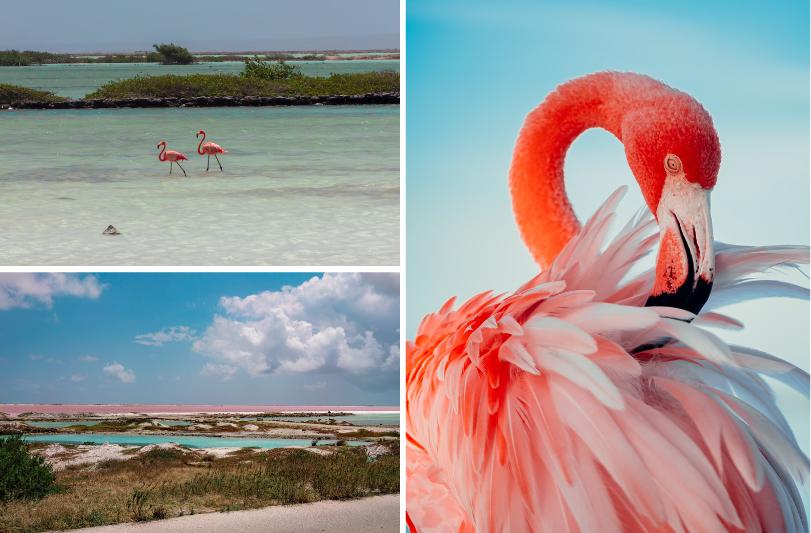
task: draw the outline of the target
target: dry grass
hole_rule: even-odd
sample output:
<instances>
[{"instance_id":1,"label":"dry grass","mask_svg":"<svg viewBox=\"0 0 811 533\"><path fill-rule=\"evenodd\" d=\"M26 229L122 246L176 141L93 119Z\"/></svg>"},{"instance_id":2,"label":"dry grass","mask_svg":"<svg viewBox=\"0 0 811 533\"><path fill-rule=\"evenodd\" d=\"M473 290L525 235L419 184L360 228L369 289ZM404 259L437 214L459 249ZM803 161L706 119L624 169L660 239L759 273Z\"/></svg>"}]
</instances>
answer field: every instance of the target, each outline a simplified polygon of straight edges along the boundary
<instances>
[{"instance_id":1,"label":"dry grass","mask_svg":"<svg viewBox=\"0 0 811 533\"><path fill-rule=\"evenodd\" d=\"M253 508L271 505L358 497L375 494L395 493L399 491L399 446L396 442L387 444L393 452L370 461L361 448L333 448L335 453L323 456L296 449L279 449L264 451L244 449L220 459L205 455L200 451L168 449L154 449L126 460L101 463L94 468L72 467L57 473L58 492L38 501L17 501L0 505L0 532L33 532L76 528L132 521L151 520L195 513Z\"/></svg>"}]
</instances>

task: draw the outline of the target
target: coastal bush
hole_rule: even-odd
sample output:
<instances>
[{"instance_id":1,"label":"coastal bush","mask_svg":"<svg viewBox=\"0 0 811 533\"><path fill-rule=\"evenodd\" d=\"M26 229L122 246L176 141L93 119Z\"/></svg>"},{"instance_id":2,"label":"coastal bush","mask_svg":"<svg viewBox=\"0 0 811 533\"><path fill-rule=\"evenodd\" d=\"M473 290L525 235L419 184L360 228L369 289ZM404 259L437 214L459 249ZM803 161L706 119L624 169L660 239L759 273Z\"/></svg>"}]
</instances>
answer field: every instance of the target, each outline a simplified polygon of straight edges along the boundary
<instances>
[{"instance_id":1,"label":"coastal bush","mask_svg":"<svg viewBox=\"0 0 811 533\"><path fill-rule=\"evenodd\" d=\"M57 472L59 491L34 504L25 500L0 501L0 531L23 531L31 533L79 528L139 520L152 520L215 510L259 508L270 505L310 502L317 500L351 498L399 492L399 443L394 440L384 442L391 452L370 459L361 447L318 446L330 454L322 455L302 449L283 448L259 451L247 450L217 458L198 450L187 450L185 460L162 453L135 453L128 459L62 469Z\"/></svg>"},{"instance_id":2,"label":"coastal bush","mask_svg":"<svg viewBox=\"0 0 811 533\"><path fill-rule=\"evenodd\" d=\"M147 77L139 77L118 81L109 82L85 97L89 99L109 98L113 99L132 98L165 98L260 96L297 96L355 95L360 94L399 91L399 73L388 71L376 72L341 74L334 74L328 77L316 77L300 76L282 80L268 80L256 77L222 74L167 75Z\"/></svg>"},{"instance_id":3,"label":"coastal bush","mask_svg":"<svg viewBox=\"0 0 811 533\"><path fill-rule=\"evenodd\" d=\"M161 63L167 65L184 65L194 63L194 58L188 49L174 44L173 42L169 44L153 44L153 47L157 53L161 56Z\"/></svg>"},{"instance_id":4,"label":"coastal bush","mask_svg":"<svg viewBox=\"0 0 811 533\"><path fill-rule=\"evenodd\" d=\"M18 436L0 437L0 502L19 499L40 499L56 490L54 472L50 465L41 457L31 454L25 442Z\"/></svg>"},{"instance_id":5,"label":"coastal bush","mask_svg":"<svg viewBox=\"0 0 811 533\"><path fill-rule=\"evenodd\" d=\"M302 76L300 67L288 64L284 60L280 59L274 63L264 61L257 56L253 56L253 58L249 58L244 61L245 66L243 71L240 75L243 77L256 78L268 80L287 80L293 78Z\"/></svg>"},{"instance_id":6,"label":"coastal bush","mask_svg":"<svg viewBox=\"0 0 811 533\"><path fill-rule=\"evenodd\" d=\"M8 84L0 84L0 104L9 104L17 102L59 102L67 100L50 92L37 90Z\"/></svg>"}]
</instances>

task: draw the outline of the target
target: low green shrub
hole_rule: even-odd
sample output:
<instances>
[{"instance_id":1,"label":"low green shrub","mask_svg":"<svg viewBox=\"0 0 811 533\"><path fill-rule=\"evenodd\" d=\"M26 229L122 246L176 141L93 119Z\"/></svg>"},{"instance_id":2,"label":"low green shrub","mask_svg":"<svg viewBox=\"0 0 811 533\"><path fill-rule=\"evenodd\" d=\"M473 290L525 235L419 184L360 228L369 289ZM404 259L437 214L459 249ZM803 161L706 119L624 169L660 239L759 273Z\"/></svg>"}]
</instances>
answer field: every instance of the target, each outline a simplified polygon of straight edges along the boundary
<instances>
[{"instance_id":1,"label":"low green shrub","mask_svg":"<svg viewBox=\"0 0 811 533\"><path fill-rule=\"evenodd\" d=\"M249 58L244 61L245 65L243 71L240 75L243 77L256 78L267 80L286 80L303 76L300 67L291 65L280 59L274 63L264 61L258 56L254 56L253 58Z\"/></svg>"},{"instance_id":2,"label":"low green shrub","mask_svg":"<svg viewBox=\"0 0 811 533\"><path fill-rule=\"evenodd\" d=\"M19 435L18 436L0 437L0 502L21 499L40 499L51 493L56 491L55 476L51 466L41 457L31 454L26 444Z\"/></svg>"},{"instance_id":3,"label":"low green shrub","mask_svg":"<svg viewBox=\"0 0 811 533\"><path fill-rule=\"evenodd\" d=\"M318 77L298 76L287 79L270 80L252 76L221 74L169 75L145 77L139 77L118 81L109 82L86 96L87 99L158 98L174 97L181 98L197 97L282 96L307 96L352 95L383 92L399 92L399 73L388 71L376 72L341 74L334 74L328 77Z\"/></svg>"},{"instance_id":4,"label":"low green shrub","mask_svg":"<svg viewBox=\"0 0 811 533\"><path fill-rule=\"evenodd\" d=\"M67 99L56 95L50 92L37 90L25 87L8 84L0 84L0 104L8 104L16 102L61 102Z\"/></svg>"}]
</instances>

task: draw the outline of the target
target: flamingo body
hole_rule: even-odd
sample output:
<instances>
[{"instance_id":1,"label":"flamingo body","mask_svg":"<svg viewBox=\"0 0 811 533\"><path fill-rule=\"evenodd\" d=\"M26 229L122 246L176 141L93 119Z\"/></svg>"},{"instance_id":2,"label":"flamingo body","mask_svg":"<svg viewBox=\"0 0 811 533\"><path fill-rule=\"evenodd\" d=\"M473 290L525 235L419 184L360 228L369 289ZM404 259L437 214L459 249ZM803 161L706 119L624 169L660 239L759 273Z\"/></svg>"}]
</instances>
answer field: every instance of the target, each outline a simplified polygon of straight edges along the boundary
<instances>
[{"instance_id":1,"label":"flamingo body","mask_svg":"<svg viewBox=\"0 0 811 533\"><path fill-rule=\"evenodd\" d=\"M158 160L162 162L169 161L170 163L170 175L172 172L172 165L176 163L186 177L185 171L178 161L188 160L186 155L180 152L166 149L167 145L166 141L161 141L157 146L160 150L158 157Z\"/></svg>"},{"instance_id":2,"label":"flamingo body","mask_svg":"<svg viewBox=\"0 0 811 533\"><path fill-rule=\"evenodd\" d=\"M212 142L204 142L206 138L206 132L200 129L196 136L199 137L202 135L202 139L199 141L197 150L199 155L207 155L207 166L206 171L209 171L210 160L210 156L214 155L222 172L223 170L222 166L217 154L224 154L228 152L217 144Z\"/></svg>"},{"instance_id":3,"label":"flamingo body","mask_svg":"<svg viewBox=\"0 0 811 533\"><path fill-rule=\"evenodd\" d=\"M747 347L727 345L706 327L740 328L743 324L714 310L722 305L770 295L808 298L808 290L784 282L748 279L769 269L809 263L807 246L740 247L712 241L704 194L714 185L721 154L707 112L669 88L655 87L649 77L612 73L586 77L585 86L568 85L571 92L586 91L586 99L557 92L531 114L518 141L511 174L512 201L522 235L541 266L542 272L509 295L478 294L454 310L454 298L423 320L406 353L407 520L413 533L514 531L567 532L755 532L808 531L799 485L808 485L808 463L763 377L775 377L808 397L808 374L777 357ZM615 193L581 228L562 189L562 159L577 133L596 124L620 132L630 162L652 212L635 217L612 239L608 232L622 191ZM670 118L654 117L648 101L637 92L664 95L665 102L677 102L688 124L680 131ZM633 277L630 273L659 241L657 265ZM638 112L676 140L648 137ZM659 290L676 305L661 305L652 295ZM712 291L698 296L704 275ZM550 120L559 105L570 109Z\"/></svg>"}]
</instances>

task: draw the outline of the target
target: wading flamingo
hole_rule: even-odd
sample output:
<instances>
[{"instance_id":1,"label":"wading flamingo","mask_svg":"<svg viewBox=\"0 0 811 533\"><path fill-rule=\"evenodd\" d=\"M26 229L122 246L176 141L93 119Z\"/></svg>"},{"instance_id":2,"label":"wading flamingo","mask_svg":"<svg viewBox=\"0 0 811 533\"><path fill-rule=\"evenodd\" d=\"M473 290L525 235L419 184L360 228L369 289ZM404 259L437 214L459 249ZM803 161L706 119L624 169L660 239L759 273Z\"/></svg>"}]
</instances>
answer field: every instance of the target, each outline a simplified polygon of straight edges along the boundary
<instances>
[{"instance_id":1,"label":"wading flamingo","mask_svg":"<svg viewBox=\"0 0 811 533\"><path fill-rule=\"evenodd\" d=\"M187 160L187 158L183 153L171 150L166 150L167 142L162 140L155 148L160 148L160 152L158 156L159 161L170 161L170 176L172 173L172 165L176 164L180 167L185 177L186 175L185 171L178 161Z\"/></svg>"},{"instance_id":2,"label":"wading flamingo","mask_svg":"<svg viewBox=\"0 0 811 533\"><path fill-rule=\"evenodd\" d=\"M407 521L412 532L641 532L808 531L799 485L807 484L809 464L761 375L770 375L808 396L808 375L783 360L751 348L728 345L701 326L742 327L735 319L711 311L719 305L769 295L808 297L807 289L780 281L747 278L772 267L808 264L808 247L742 247L713 242L708 200L720 166L720 146L711 118L696 100L651 78L631 73L596 73L563 84L528 116L516 144L510 175L514 212L524 241L543 271L510 295L479 294L454 310L454 299L423 319L414 340L407 344L406 371ZM623 191L616 191L581 229L564 191L563 163L566 150L580 133L591 127L605 128L624 144L627 159L653 217L640 213L607 243L608 227ZM656 268L627 279L629 272L659 242Z\"/></svg>"},{"instance_id":3,"label":"wading flamingo","mask_svg":"<svg viewBox=\"0 0 811 533\"><path fill-rule=\"evenodd\" d=\"M223 154L228 152L215 143L211 142L203 144L207 135L204 130L199 130L196 136L199 138L201 134L203 139L200 139L197 150L199 155L207 155L207 166L206 171L209 172L210 156L214 155L222 173L223 168L218 158L217 154Z\"/></svg>"}]
</instances>

